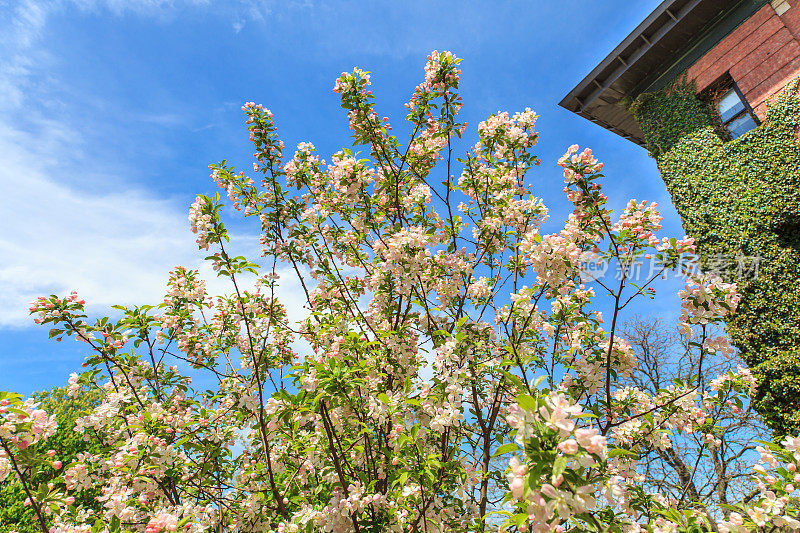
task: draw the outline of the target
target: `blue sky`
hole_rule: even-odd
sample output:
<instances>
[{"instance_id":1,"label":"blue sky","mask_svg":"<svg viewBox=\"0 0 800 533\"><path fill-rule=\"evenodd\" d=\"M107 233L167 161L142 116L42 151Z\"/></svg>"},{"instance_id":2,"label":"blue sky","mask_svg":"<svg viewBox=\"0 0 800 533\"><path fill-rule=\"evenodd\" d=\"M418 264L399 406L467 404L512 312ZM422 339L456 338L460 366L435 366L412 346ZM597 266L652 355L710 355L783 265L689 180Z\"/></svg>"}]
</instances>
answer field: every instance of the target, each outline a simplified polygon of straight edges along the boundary
<instances>
[{"instance_id":1,"label":"blue sky","mask_svg":"<svg viewBox=\"0 0 800 533\"><path fill-rule=\"evenodd\" d=\"M529 177L558 222L568 215L557 159L572 142L591 147L606 164L606 190L617 209L629 198L657 200L665 217L665 235L684 235L654 163L646 151L558 107L556 103L657 5L660 1L582 0L358 2L354 1L190 0L0 0L0 219L3 223L0 245L0 387L26 393L60 384L81 364L86 349L76 343L47 341L47 329L36 327L27 315L27 304L38 295L78 290L97 314L117 303L156 303L161 297L169 269L178 264L196 267L202 262L185 217L195 194L214 192L206 165L225 158L242 168L250 167L250 147L239 106L248 100L270 107L288 149L307 139L326 157L349 144L347 122L332 88L336 76L357 66L371 72L379 111L398 123L404 115L403 104L421 79L425 56L432 50L451 50L462 59L463 117L470 125L464 138L474 142L477 123L493 111L532 108L539 113L541 167ZM674 317L679 308L671 283L655 312ZM237 244L243 251L253 247L253 227L236 223Z\"/></svg>"}]
</instances>

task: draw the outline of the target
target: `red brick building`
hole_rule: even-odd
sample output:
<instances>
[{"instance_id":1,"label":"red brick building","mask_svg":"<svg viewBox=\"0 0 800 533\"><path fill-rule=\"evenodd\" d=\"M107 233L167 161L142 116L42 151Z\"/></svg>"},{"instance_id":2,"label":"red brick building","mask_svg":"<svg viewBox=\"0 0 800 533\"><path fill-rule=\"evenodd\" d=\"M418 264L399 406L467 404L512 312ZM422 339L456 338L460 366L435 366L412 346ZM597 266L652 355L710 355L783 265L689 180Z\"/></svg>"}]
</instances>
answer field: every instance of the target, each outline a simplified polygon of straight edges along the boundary
<instances>
[{"instance_id":1,"label":"red brick building","mask_svg":"<svg viewBox=\"0 0 800 533\"><path fill-rule=\"evenodd\" d=\"M765 117L766 101L800 73L800 0L666 0L644 21L602 62L563 99L560 105L640 145L644 145L642 133L626 108L627 103L642 93L661 89L684 74L695 81L699 93L719 88L718 97L723 97L729 89L739 97L740 105L731 95L729 113L746 112L746 117L739 116L736 126L741 130L757 125Z\"/></svg>"},{"instance_id":2,"label":"red brick building","mask_svg":"<svg viewBox=\"0 0 800 533\"><path fill-rule=\"evenodd\" d=\"M688 76L696 81L699 90L704 90L727 72L761 120L765 117L767 99L779 91L800 72L800 0L783 0L765 5L695 63L687 72Z\"/></svg>"},{"instance_id":3,"label":"red brick building","mask_svg":"<svg viewBox=\"0 0 800 533\"><path fill-rule=\"evenodd\" d=\"M800 97L795 80L800 76L800 0L665 0L561 101L562 106L647 149L654 158L686 232L695 238L702 268L736 282L742 298L736 312L726 319L728 335L760 383L753 404L773 431L786 434L800 433ZM757 261L759 270L746 273L735 266ZM777 94L790 83L794 93Z\"/></svg>"}]
</instances>

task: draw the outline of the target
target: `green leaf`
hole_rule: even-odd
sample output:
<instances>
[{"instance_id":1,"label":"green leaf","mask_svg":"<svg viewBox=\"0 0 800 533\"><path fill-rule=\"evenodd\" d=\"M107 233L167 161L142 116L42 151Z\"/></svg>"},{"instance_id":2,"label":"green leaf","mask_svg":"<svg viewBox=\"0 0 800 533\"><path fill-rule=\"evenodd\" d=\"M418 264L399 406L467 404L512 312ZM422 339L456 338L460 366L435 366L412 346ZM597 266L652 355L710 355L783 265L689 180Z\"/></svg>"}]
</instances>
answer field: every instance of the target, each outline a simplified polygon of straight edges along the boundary
<instances>
[{"instance_id":1,"label":"green leaf","mask_svg":"<svg viewBox=\"0 0 800 533\"><path fill-rule=\"evenodd\" d=\"M608 451L608 459L614 458L620 456L639 457L639 454L629 450L621 448L613 448Z\"/></svg>"},{"instance_id":2,"label":"green leaf","mask_svg":"<svg viewBox=\"0 0 800 533\"><path fill-rule=\"evenodd\" d=\"M520 378L504 370L503 369L502 375L509 381L519 389L524 391L528 390L527 386L524 383Z\"/></svg>"},{"instance_id":3,"label":"green leaf","mask_svg":"<svg viewBox=\"0 0 800 533\"><path fill-rule=\"evenodd\" d=\"M533 412L537 410L537 403L534 398L527 394L521 394L517 396L517 403L524 409Z\"/></svg>"},{"instance_id":4,"label":"green leaf","mask_svg":"<svg viewBox=\"0 0 800 533\"><path fill-rule=\"evenodd\" d=\"M398 477L395 483L396 486L400 486L401 487L405 485L407 481L409 476L409 472L402 472Z\"/></svg>"},{"instance_id":5,"label":"green leaf","mask_svg":"<svg viewBox=\"0 0 800 533\"><path fill-rule=\"evenodd\" d=\"M567 458L564 456L558 456L555 460L553 464L553 469L552 478L554 483L559 475L563 474L566 469L567 463Z\"/></svg>"},{"instance_id":6,"label":"green leaf","mask_svg":"<svg viewBox=\"0 0 800 533\"><path fill-rule=\"evenodd\" d=\"M520 450L520 447L515 443L508 443L499 447L492 456L492 458L508 453Z\"/></svg>"}]
</instances>

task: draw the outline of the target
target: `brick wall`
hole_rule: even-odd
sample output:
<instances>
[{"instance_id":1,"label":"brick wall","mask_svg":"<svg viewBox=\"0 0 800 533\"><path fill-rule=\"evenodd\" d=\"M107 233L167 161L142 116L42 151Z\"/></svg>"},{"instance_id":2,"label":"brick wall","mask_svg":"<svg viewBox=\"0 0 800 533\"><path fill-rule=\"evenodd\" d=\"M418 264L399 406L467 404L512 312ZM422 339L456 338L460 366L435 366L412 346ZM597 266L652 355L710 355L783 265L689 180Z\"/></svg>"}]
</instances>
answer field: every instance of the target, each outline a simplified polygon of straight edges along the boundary
<instances>
[{"instance_id":1,"label":"brick wall","mask_svg":"<svg viewBox=\"0 0 800 533\"><path fill-rule=\"evenodd\" d=\"M766 101L778 92L791 80L800 74L800 0L783 0L790 5L780 17L769 3L737 28L691 67L687 71L688 78L696 80L698 91L702 91L728 71L760 118L764 118L766 111Z\"/></svg>"}]
</instances>

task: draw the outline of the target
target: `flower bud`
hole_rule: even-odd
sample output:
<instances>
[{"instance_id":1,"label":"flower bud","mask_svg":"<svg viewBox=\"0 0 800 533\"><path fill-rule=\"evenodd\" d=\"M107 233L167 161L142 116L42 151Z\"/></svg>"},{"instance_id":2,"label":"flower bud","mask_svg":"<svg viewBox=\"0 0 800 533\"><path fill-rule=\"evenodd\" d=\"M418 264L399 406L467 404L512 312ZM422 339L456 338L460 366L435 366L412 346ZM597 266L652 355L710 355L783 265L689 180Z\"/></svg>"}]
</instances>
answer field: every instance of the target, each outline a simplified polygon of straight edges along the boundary
<instances>
[{"instance_id":1,"label":"flower bud","mask_svg":"<svg viewBox=\"0 0 800 533\"><path fill-rule=\"evenodd\" d=\"M523 478L519 477L515 477L510 483L509 487L511 491L513 496L518 500L522 500L524 495L524 482Z\"/></svg>"}]
</instances>

